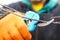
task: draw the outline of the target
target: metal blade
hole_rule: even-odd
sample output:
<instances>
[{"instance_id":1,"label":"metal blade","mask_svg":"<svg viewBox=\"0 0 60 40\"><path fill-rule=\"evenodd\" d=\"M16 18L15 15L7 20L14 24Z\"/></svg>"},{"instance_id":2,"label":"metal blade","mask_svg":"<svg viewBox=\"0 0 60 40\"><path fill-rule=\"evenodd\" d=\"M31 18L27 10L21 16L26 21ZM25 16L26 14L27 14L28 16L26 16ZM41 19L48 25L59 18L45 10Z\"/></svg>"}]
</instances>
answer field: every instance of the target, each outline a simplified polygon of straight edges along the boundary
<instances>
[{"instance_id":1,"label":"metal blade","mask_svg":"<svg viewBox=\"0 0 60 40\"><path fill-rule=\"evenodd\" d=\"M44 23L40 23L36 26L41 27L46 26L50 24L55 20L53 19L51 19L51 20Z\"/></svg>"}]
</instances>

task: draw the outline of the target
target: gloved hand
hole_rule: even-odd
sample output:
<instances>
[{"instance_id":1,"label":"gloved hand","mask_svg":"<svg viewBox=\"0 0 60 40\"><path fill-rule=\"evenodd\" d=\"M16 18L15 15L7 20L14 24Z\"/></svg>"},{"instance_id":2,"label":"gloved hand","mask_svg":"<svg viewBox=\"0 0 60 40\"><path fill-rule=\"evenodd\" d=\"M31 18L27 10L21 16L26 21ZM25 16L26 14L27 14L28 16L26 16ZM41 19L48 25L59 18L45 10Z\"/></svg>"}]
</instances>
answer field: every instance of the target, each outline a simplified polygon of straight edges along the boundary
<instances>
[{"instance_id":1,"label":"gloved hand","mask_svg":"<svg viewBox=\"0 0 60 40\"><path fill-rule=\"evenodd\" d=\"M30 20L26 18L23 18L24 22L25 21L29 20L30 21L27 25L27 29L30 31L34 31L34 30L36 26L35 24L39 21ZM25 15L26 17L38 20L40 19L39 15L37 13L30 11L26 12Z\"/></svg>"},{"instance_id":2,"label":"gloved hand","mask_svg":"<svg viewBox=\"0 0 60 40\"><path fill-rule=\"evenodd\" d=\"M11 13L12 14L9 14L0 20L0 40L31 40L31 35L27 29L26 25L23 21L21 17L19 17Z\"/></svg>"}]
</instances>

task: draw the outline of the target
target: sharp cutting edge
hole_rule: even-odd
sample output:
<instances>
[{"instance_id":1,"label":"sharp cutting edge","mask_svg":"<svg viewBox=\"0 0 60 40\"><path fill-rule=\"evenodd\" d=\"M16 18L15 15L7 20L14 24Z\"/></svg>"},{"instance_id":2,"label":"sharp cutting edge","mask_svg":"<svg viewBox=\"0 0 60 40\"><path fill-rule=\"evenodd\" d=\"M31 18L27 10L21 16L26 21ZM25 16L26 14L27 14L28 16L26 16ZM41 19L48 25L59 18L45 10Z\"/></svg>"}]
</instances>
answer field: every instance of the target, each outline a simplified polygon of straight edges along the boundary
<instances>
[{"instance_id":1,"label":"sharp cutting edge","mask_svg":"<svg viewBox=\"0 0 60 40\"><path fill-rule=\"evenodd\" d=\"M46 26L50 24L55 20L53 19L51 19L51 20L44 23L40 23L36 26L43 27L41 26Z\"/></svg>"}]
</instances>

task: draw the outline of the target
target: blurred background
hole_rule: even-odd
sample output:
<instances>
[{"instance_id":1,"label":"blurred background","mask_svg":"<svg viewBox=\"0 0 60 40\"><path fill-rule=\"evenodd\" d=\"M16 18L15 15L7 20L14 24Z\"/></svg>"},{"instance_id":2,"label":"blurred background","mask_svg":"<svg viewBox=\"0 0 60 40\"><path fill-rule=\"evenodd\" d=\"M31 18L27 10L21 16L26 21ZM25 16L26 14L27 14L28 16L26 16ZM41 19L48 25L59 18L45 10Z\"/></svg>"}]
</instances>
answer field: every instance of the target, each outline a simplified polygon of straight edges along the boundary
<instances>
[{"instance_id":1,"label":"blurred background","mask_svg":"<svg viewBox=\"0 0 60 40\"><path fill-rule=\"evenodd\" d=\"M22 0L0 0L0 4L6 4L6 5L16 2L20 1ZM60 0L57 1L60 3Z\"/></svg>"},{"instance_id":2,"label":"blurred background","mask_svg":"<svg viewBox=\"0 0 60 40\"><path fill-rule=\"evenodd\" d=\"M60 0L58 1L60 4Z\"/></svg>"}]
</instances>

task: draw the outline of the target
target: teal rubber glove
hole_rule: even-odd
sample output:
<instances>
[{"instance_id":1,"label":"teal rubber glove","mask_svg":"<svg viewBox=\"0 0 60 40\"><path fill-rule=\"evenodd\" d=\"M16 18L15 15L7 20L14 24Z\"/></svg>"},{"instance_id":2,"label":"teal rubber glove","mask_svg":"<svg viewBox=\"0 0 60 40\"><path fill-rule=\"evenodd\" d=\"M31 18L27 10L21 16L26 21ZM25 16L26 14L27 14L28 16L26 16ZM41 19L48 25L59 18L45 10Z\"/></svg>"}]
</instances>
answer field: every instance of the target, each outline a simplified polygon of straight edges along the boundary
<instances>
[{"instance_id":1,"label":"teal rubber glove","mask_svg":"<svg viewBox=\"0 0 60 40\"><path fill-rule=\"evenodd\" d=\"M22 19L26 21L29 20L30 21L28 25L27 23L27 28L30 32L33 31L35 31L33 30L37 27L36 26L35 24L39 21L30 20L25 18ZM39 15L37 13L30 11L26 12L25 15L26 17L38 20L40 19Z\"/></svg>"}]
</instances>

